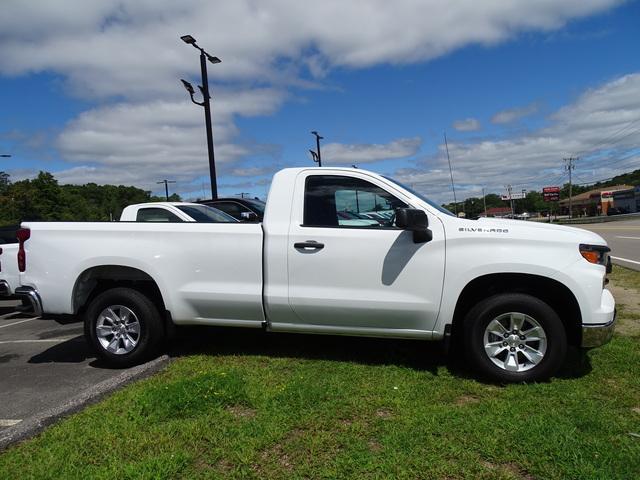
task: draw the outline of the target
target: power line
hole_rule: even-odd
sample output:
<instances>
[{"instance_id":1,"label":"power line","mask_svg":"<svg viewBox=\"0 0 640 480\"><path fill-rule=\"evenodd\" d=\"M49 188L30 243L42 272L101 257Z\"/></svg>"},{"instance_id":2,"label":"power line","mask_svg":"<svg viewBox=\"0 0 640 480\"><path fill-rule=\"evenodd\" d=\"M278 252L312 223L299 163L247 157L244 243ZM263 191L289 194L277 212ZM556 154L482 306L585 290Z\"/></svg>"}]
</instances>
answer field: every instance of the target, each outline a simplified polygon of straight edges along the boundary
<instances>
[{"instance_id":1,"label":"power line","mask_svg":"<svg viewBox=\"0 0 640 480\"><path fill-rule=\"evenodd\" d=\"M612 140L620 133L627 129L634 124L640 122L640 119L637 119L627 124L622 128L618 130L613 134L600 141L588 148L575 155L579 156L583 155L589 151L594 149L599 146L608 144ZM615 140L618 141L640 130L640 129L637 129Z\"/></svg>"},{"instance_id":2,"label":"power line","mask_svg":"<svg viewBox=\"0 0 640 480\"><path fill-rule=\"evenodd\" d=\"M456 197L454 181L453 176L451 164L448 147L448 144L446 136L446 132L444 132L444 138L447 156L448 163L450 172L452 191L453 189L454 203L454 208L456 216L457 216L457 201Z\"/></svg>"},{"instance_id":3,"label":"power line","mask_svg":"<svg viewBox=\"0 0 640 480\"><path fill-rule=\"evenodd\" d=\"M617 158L613 157L609 157L602 160L608 161L607 166L609 169L614 166L636 155L640 155L640 152L635 151L627 154ZM609 180L616 176L626 173L624 172L620 173L611 177L595 180L588 182L576 183L576 185L586 185L600 182Z\"/></svg>"}]
</instances>

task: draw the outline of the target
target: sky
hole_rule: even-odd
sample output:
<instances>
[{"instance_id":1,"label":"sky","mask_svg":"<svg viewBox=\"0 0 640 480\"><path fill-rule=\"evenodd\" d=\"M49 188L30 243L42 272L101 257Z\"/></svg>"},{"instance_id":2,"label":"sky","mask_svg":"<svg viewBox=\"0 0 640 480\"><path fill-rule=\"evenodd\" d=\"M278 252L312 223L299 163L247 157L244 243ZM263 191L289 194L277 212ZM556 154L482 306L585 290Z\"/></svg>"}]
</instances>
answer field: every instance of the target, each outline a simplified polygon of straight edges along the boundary
<instances>
[{"instance_id":1,"label":"sky","mask_svg":"<svg viewBox=\"0 0 640 480\"><path fill-rule=\"evenodd\" d=\"M201 46L223 63L208 66L219 195L249 194L265 199L273 173L284 167L314 165L308 150L316 147L312 129L321 133L323 166L356 166L394 177L441 203L453 201L444 137L446 133L458 201L485 192L504 193L507 183L519 190L559 185L568 180L563 158L578 157L572 179L578 183L591 182L640 167L640 2L615 0L366 0L309 2L300 0L92 0L2 0L0 7L0 153L13 156L0 159L0 168L16 180L33 177L41 170L52 172L61 183L130 184L162 195L161 179L175 180L172 189L188 200L210 196L203 108L192 104L179 79L200 84L199 53L178 38L191 33Z\"/></svg>"}]
</instances>

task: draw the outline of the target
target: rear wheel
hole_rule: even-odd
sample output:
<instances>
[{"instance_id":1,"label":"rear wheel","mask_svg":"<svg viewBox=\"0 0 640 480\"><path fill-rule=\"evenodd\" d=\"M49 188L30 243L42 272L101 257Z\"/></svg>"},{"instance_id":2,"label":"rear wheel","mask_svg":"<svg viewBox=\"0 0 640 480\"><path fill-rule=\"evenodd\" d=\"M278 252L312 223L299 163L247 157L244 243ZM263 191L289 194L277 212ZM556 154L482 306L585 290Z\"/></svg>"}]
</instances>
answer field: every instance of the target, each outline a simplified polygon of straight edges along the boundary
<instances>
[{"instance_id":1,"label":"rear wheel","mask_svg":"<svg viewBox=\"0 0 640 480\"><path fill-rule=\"evenodd\" d=\"M494 380L506 382L532 381L545 379L553 375L561 365L565 357L567 345L566 334L563 324L554 310L544 302L537 298L527 294L512 293L496 295L482 301L469 311L465 318L464 329L465 345L468 358L483 374Z\"/></svg>"},{"instance_id":2,"label":"rear wheel","mask_svg":"<svg viewBox=\"0 0 640 480\"><path fill-rule=\"evenodd\" d=\"M163 324L157 309L148 297L134 289L118 287L105 291L94 298L87 309L85 317L85 335L89 344L93 347L97 355L112 365L120 367L126 367L141 363L153 357L158 351L164 336Z\"/></svg>"}]
</instances>

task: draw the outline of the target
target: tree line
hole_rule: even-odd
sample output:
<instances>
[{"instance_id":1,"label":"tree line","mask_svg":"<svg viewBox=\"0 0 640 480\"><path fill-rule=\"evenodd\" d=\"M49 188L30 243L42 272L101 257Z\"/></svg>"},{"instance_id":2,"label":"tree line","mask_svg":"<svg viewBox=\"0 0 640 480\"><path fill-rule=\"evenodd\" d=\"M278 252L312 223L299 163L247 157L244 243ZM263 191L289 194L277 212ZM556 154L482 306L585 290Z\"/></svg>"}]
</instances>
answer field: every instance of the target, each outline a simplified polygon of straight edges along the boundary
<instances>
[{"instance_id":1,"label":"tree line","mask_svg":"<svg viewBox=\"0 0 640 480\"><path fill-rule=\"evenodd\" d=\"M631 172L616 176L608 180L586 185L572 185L572 192L573 196L595 189L603 189L607 187L618 185L640 185L640 169ZM528 191L525 199L514 200L514 209L516 214L527 212L548 212L552 207L555 213L558 207L555 202L544 202L542 192L536 191ZM475 218L484 213L484 205L482 197L471 197L457 203L457 212L465 212L466 217L471 218ZM500 195L494 194L487 194L485 198L487 210L494 207L510 207L510 203L501 199ZM560 195L561 199L569 198L569 184L565 183L561 188ZM442 206L453 212L455 211L456 207L453 202Z\"/></svg>"},{"instance_id":2,"label":"tree line","mask_svg":"<svg viewBox=\"0 0 640 480\"><path fill-rule=\"evenodd\" d=\"M150 192L132 186L100 185L93 183L82 185L60 185L51 173L41 171L35 178L12 182L9 175L0 171L0 226L18 225L21 221L106 221L117 220L125 207L131 204L158 201L165 201L164 197L153 196ZM179 195L175 194L168 199L172 201L181 201Z\"/></svg>"}]
</instances>

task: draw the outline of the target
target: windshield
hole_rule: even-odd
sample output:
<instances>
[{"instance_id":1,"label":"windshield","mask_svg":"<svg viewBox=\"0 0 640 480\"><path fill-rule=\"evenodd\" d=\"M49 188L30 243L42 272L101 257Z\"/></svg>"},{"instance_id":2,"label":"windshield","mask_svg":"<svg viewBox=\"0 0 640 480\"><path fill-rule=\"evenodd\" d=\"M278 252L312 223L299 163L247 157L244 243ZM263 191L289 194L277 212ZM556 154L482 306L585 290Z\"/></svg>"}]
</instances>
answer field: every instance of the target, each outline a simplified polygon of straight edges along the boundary
<instances>
[{"instance_id":1,"label":"windshield","mask_svg":"<svg viewBox=\"0 0 640 480\"><path fill-rule=\"evenodd\" d=\"M436 203L409 187L397 181L392 178L385 176L382 177L394 183L415 196L439 211L445 214L456 217L456 215L440 205Z\"/></svg>"},{"instance_id":2,"label":"windshield","mask_svg":"<svg viewBox=\"0 0 640 480\"><path fill-rule=\"evenodd\" d=\"M215 208L203 205L179 205L177 208L191 217L197 222L202 223L218 223L239 222L235 218Z\"/></svg>"}]
</instances>

